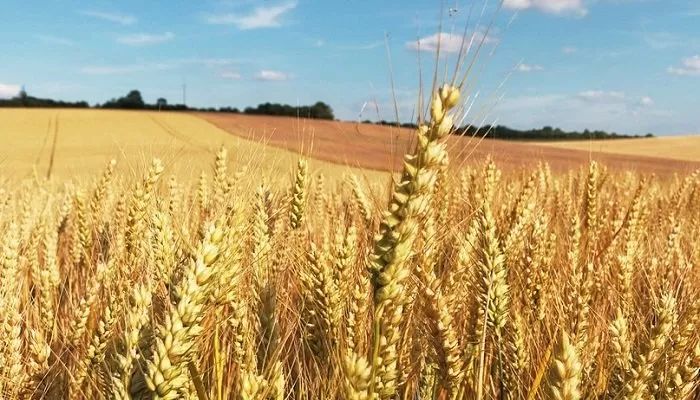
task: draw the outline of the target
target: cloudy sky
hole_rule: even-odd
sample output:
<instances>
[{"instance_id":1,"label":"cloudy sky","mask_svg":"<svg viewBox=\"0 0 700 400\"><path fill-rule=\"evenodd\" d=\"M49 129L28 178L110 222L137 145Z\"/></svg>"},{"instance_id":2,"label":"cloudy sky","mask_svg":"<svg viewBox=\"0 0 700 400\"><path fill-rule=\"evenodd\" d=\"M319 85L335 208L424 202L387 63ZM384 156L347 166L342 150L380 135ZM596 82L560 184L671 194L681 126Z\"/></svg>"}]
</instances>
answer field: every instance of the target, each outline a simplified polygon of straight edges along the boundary
<instances>
[{"instance_id":1,"label":"cloudy sky","mask_svg":"<svg viewBox=\"0 0 700 400\"><path fill-rule=\"evenodd\" d=\"M150 103L163 96L173 103L182 101L182 84L186 81L188 105L245 107L267 101L306 105L321 99L330 104L340 119L394 119L390 74L393 70L396 102L401 120L411 120L418 93L419 59L425 79L430 82L437 38L441 1L395 0L322 0L140 1L6 0L0 15L0 98L14 95L23 84L31 95L68 100L86 100L94 104L138 88ZM551 125L568 130L599 129L624 133L700 134L700 4L695 0L506 0L493 18L498 0L479 1L445 0L441 41L447 63L454 64L464 30L486 43L473 70L472 98L476 97L469 119L523 128Z\"/></svg>"}]
</instances>

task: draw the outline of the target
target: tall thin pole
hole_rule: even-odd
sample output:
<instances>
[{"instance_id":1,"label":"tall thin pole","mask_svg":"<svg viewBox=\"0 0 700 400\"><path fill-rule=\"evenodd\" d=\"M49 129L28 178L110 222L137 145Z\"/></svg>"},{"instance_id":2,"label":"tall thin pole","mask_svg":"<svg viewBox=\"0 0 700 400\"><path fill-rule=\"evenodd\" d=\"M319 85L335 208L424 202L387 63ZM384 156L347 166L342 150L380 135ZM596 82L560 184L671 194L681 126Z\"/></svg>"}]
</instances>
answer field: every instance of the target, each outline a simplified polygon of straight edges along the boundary
<instances>
[{"instance_id":1,"label":"tall thin pole","mask_svg":"<svg viewBox=\"0 0 700 400\"><path fill-rule=\"evenodd\" d=\"M184 78L183 79L183 88L182 86L183 94L183 105L187 106L186 105L186 82Z\"/></svg>"}]
</instances>

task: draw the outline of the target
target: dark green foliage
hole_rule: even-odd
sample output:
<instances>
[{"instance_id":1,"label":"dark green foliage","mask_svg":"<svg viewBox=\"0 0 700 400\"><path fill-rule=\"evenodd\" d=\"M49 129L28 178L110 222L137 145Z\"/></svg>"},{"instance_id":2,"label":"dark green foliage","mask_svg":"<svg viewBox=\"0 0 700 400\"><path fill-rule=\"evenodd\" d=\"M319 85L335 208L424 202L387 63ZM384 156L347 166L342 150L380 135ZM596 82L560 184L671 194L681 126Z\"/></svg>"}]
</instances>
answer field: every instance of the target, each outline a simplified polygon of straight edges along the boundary
<instances>
[{"instance_id":1,"label":"dark green foliage","mask_svg":"<svg viewBox=\"0 0 700 400\"><path fill-rule=\"evenodd\" d=\"M147 107L142 97L140 92L137 90L131 90L126 96L116 99L112 99L103 104L101 108L135 109L143 109Z\"/></svg>"},{"instance_id":2,"label":"dark green foliage","mask_svg":"<svg viewBox=\"0 0 700 400\"><path fill-rule=\"evenodd\" d=\"M510 140L578 140L604 139L641 138L643 135L633 135L619 134L615 132L610 133L598 130L593 131L585 130L583 132L571 131L564 131L558 128L554 128L547 126L540 129L519 130L500 125L492 126L487 125L479 128L473 127L464 127L455 129L454 134L464 135L473 136L471 135L484 136L495 139ZM654 137L650 133L647 137Z\"/></svg>"},{"instance_id":3,"label":"dark green foliage","mask_svg":"<svg viewBox=\"0 0 700 400\"><path fill-rule=\"evenodd\" d=\"M45 99L29 96L24 88L23 88L17 96L10 99L0 99L0 107L18 107L35 108L39 107L44 108L90 108L89 104L85 101L73 102L58 101L50 99Z\"/></svg>"},{"instance_id":4,"label":"dark green foliage","mask_svg":"<svg viewBox=\"0 0 700 400\"><path fill-rule=\"evenodd\" d=\"M557 140L579 140L602 139L619 139L630 138L655 137L650 133L643 135L633 135L619 134L615 132L610 133L600 130L591 131L587 129L582 132L572 131L570 132L549 126L545 126L541 129L519 130L499 125L493 126L485 125L480 127L469 126L467 127L454 127L453 134L467 136L483 136L494 139L531 141L542 140L546 141ZM381 120L374 123L380 125L397 126L396 122L392 122L384 120ZM417 129L417 124L413 123L401 123L400 127L405 128ZM370 121L362 121L366 123Z\"/></svg>"},{"instance_id":5,"label":"dark green foliage","mask_svg":"<svg viewBox=\"0 0 700 400\"><path fill-rule=\"evenodd\" d=\"M268 102L258 105L256 108L248 107L244 110L244 114L259 115L264 115L283 116L307 118L333 120L334 116L332 108L328 105L320 101L311 106L301 106L297 107L285 104L273 103Z\"/></svg>"}]
</instances>

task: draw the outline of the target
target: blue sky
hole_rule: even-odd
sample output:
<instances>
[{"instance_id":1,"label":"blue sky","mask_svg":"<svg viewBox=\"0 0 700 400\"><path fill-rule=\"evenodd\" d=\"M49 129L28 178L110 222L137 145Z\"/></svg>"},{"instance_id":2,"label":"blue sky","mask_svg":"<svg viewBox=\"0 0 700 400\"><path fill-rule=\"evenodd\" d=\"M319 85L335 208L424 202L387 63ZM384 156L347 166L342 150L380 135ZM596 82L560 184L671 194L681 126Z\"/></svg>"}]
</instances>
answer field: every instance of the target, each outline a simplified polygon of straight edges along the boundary
<instances>
[{"instance_id":1,"label":"blue sky","mask_svg":"<svg viewBox=\"0 0 700 400\"><path fill-rule=\"evenodd\" d=\"M187 104L195 106L226 106L243 107L267 101L306 105L321 100L330 104L343 120L372 119L394 119L385 34L389 41L400 119L411 120L417 99L419 54L425 78L430 81L441 2L410 0L321 0L141 1L29 1L3 0L0 18L0 96L12 96L22 84L31 95L69 100L86 100L94 105L138 88L149 103L162 96L173 103L182 101L182 82L187 82ZM700 134L700 3L694 0L505 0L486 38L487 43L477 63L472 97L478 95L469 118L523 129L552 125L566 130L587 128L628 133ZM444 15L443 44L447 50L458 48L465 27L478 38L485 34L498 0L488 0L482 19L483 2L445 0L445 8L456 8L453 16ZM456 53L447 53L446 61L454 61Z\"/></svg>"}]
</instances>

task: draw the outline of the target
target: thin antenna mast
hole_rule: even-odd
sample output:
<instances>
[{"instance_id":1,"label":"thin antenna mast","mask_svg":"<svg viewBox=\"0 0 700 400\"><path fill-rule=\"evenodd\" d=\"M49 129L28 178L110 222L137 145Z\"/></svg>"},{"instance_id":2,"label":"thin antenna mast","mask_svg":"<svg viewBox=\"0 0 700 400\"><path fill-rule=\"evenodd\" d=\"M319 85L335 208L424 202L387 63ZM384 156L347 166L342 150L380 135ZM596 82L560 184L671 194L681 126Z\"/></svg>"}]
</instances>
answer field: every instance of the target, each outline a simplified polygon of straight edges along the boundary
<instances>
[{"instance_id":1,"label":"thin antenna mast","mask_svg":"<svg viewBox=\"0 0 700 400\"><path fill-rule=\"evenodd\" d=\"M186 81L184 77L183 78L182 91L182 95L183 105L185 106L187 105L186 96Z\"/></svg>"}]
</instances>

